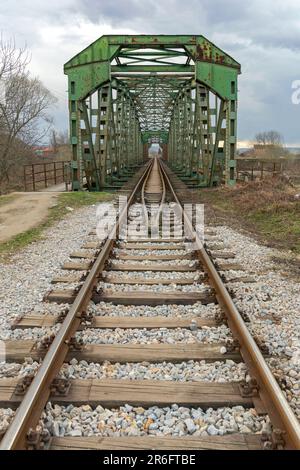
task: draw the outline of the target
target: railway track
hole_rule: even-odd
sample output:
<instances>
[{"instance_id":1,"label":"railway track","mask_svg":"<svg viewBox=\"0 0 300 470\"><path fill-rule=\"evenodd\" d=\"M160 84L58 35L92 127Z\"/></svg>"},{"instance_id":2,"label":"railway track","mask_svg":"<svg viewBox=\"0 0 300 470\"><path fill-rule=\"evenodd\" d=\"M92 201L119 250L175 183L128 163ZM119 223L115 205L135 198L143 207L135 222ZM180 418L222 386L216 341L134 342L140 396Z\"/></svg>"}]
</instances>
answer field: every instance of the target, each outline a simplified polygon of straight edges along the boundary
<instances>
[{"instance_id":1,"label":"railway track","mask_svg":"<svg viewBox=\"0 0 300 470\"><path fill-rule=\"evenodd\" d=\"M226 276L222 279L218 273L240 268L232 261L234 254L221 250L213 229L208 227L204 233L204 247L190 216L180 209L185 202L193 202L192 194L162 161L154 159L143 166L122 194L128 196L129 215L127 228L127 207L123 205L116 225L105 241L100 243L95 229L91 233L92 240L70 256L75 260L63 266L67 274L53 279L54 289L46 295L45 301L70 306L58 315L27 315L17 321L14 328L58 328L57 332L38 342L33 340L6 342L6 361L20 362L26 357L42 361L36 375L23 378L0 380L0 407L15 407L17 411L14 419L1 441L1 449L203 449L300 449L300 426L265 361L264 355L251 335L226 286ZM217 364L229 361L245 363L248 371L247 381L194 381L191 373L191 380L163 380L130 378L114 379L67 379L60 373L64 363L74 360L97 364L109 363L131 368L138 364L158 369L169 363ZM37 427L45 407L49 401L62 407L87 407L100 415L97 431L81 435L51 436L45 427ZM232 413L250 409L256 421L271 421L264 433L229 427L219 434L214 426L209 429L209 416L219 409L231 419ZM106 432L106 424L116 412L122 415L122 424L115 424L113 436ZM170 210L170 233L164 234L165 227L161 217L164 202ZM159 430L160 415L179 423L174 432L164 424L164 430ZM218 329L222 330L223 340L213 338ZM157 314L158 306L166 306L165 314ZM101 342L101 335L110 338L106 344ZM145 330L150 336L150 342L143 338ZM107 306L113 315L104 314ZM117 235L116 241L112 235L115 230ZM145 314L145 305L151 313Z\"/></svg>"}]
</instances>

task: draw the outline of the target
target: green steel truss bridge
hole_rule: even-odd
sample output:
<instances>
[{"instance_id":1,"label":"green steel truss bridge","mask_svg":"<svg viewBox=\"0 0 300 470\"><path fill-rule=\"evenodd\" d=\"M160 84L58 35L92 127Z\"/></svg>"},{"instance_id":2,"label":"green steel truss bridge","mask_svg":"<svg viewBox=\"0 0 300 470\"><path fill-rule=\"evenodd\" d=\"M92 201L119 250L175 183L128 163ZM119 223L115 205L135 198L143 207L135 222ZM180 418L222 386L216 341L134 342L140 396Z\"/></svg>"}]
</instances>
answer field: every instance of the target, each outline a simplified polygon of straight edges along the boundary
<instances>
[{"instance_id":1,"label":"green steel truss bridge","mask_svg":"<svg viewBox=\"0 0 300 470\"><path fill-rule=\"evenodd\" d=\"M108 187L118 187L130 176L138 165L148 157L149 146L154 143L159 144L172 169L192 186L211 186L222 183L233 186L236 176L237 81L241 65L203 36L150 36L146 35L130 36L109 35L101 37L65 64L64 71L68 78L71 141L72 147L72 174L73 190L81 190L85 184L89 190L98 190Z\"/></svg>"}]
</instances>

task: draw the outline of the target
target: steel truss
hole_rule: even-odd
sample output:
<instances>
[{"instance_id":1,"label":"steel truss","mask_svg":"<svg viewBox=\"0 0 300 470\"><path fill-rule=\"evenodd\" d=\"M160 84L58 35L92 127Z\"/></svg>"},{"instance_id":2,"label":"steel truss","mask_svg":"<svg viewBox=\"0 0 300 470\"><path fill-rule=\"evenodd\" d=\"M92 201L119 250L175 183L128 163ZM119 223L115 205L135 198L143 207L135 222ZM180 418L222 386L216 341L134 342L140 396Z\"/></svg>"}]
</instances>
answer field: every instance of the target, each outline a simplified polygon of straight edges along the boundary
<instances>
[{"instance_id":1,"label":"steel truss","mask_svg":"<svg viewBox=\"0 0 300 470\"><path fill-rule=\"evenodd\" d=\"M181 177L193 185L210 186L223 182L230 185L235 183L236 173L237 77L240 72L240 64L202 36L161 36L103 36L69 61L64 68L69 80L70 131L73 156L72 167L73 190L81 190L85 184L89 190L98 190L108 187L119 187L148 155L149 144L158 143L163 149L164 157Z\"/></svg>"}]
</instances>

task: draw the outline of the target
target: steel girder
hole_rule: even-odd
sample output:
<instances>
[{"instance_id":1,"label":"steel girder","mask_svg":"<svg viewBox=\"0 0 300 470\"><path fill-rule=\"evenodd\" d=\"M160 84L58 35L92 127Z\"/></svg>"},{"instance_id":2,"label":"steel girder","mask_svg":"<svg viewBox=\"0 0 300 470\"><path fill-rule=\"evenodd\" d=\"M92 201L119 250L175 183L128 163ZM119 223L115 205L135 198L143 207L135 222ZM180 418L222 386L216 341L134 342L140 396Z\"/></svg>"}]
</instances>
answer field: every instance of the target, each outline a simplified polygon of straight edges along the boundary
<instances>
[{"instance_id":1,"label":"steel girder","mask_svg":"<svg viewBox=\"0 0 300 470\"><path fill-rule=\"evenodd\" d=\"M240 64L202 36L103 36L66 63L64 68L69 80L69 97L71 141L73 152L72 170L73 190L80 190L85 183L90 191L120 185L131 173L132 169L144 159L147 153L147 146L152 143L160 143L172 166L180 176L200 185L209 186L223 181L228 184L235 184L236 124L237 101L237 77L240 72Z\"/></svg>"}]
</instances>

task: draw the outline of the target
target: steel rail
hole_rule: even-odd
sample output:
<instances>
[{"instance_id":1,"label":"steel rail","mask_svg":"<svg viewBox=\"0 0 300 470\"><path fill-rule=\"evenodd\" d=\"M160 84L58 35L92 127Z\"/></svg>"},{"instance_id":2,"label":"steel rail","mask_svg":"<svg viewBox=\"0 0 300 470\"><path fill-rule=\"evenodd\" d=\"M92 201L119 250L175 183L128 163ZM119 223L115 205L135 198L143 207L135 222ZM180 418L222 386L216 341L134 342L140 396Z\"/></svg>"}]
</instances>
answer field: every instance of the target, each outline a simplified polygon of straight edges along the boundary
<instances>
[{"instance_id":1,"label":"steel rail","mask_svg":"<svg viewBox=\"0 0 300 470\"><path fill-rule=\"evenodd\" d=\"M132 204L134 198L151 166L152 162L150 160L136 185L129 196L128 204L124 204L121 210L118 220L112 229L103 246L76 298L44 358L41 365L32 382L10 426L3 437L0 444L0 450L19 450L26 449L26 439L28 431L35 428L40 418L44 408L50 396L50 388L53 381L57 375L69 351L70 340L77 330L81 322L81 315L87 307L98 278L99 274L104 267L106 261L114 245L114 235L126 217L128 206Z\"/></svg>"},{"instance_id":2,"label":"steel rail","mask_svg":"<svg viewBox=\"0 0 300 470\"><path fill-rule=\"evenodd\" d=\"M165 201L166 197L166 187L165 180L162 173L161 169L161 165L159 163L158 167L159 173L161 179L162 185L162 190L163 188L162 195L160 205L156 214L155 215L154 224L155 228L157 225L159 226L160 213L161 214L163 210L163 205ZM159 231L159 228L158 229Z\"/></svg>"},{"instance_id":3,"label":"steel rail","mask_svg":"<svg viewBox=\"0 0 300 470\"><path fill-rule=\"evenodd\" d=\"M158 167L159 173L161 178L163 191L162 192L162 196L159 209L159 214L162 211L163 205L165 201L166 197L166 186L165 182L161 168L161 166L159 163Z\"/></svg>"},{"instance_id":4,"label":"steel rail","mask_svg":"<svg viewBox=\"0 0 300 470\"><path fill-rule=\"evenodd\" d=\"M150 175L150 170L149 170L146 176L145 176L141 191L141 196L143 211L144 213L145 223L148 227L148 213L146 205L145 196L145 188Z\"/></svg>"},{"instance_id":5,"label":"steel rail","mask_svg":"<svg viewBox=\"0 0 300 470\"><path fill-rule=\"evenodd\" d=\"M239 341L241 354L251 374L257 380L259 388L259 395L271 420L273 427L283 432L284 448L289 449L300 450L300 425L298 420L293 412L277 382L266 362L259 348L253 338L235 305L220 276L204 247L199 236L194 230L190 217L183 211L184 222L191 236L195 238L195 242L198 249L199 258L205 269L209 277L211 285L215 290L217 298L226 315L229 326L233 334ZM175 201L183 208L182 204L176 193L166 172L164 166L160 163L164 177L173 195Z\"/></svg>"},{"instance_id":6,"label":"steel rail","mask_svg":"<svg viewBox=\"0 0 300 470\"><path fill-rule=\"evenodd\" d=\"M161 181L162 187L162 193L159 207L155 215L154 221L151 221L151 226L157 227L156 226L165 201L166 193L166 188L164 179L161 170L160 165L158 165L158 170ZM144 214L145 219L145 223L147 223L148 228L149 226L148 222L149 218L148 213L146 205L146 187L148 183L149 178L151 174L151 170L154 165L154 160L158 158L156 157L155 157L147 175L145 178L142 188L141 195Z\"/></svg>"}]
</instances>

